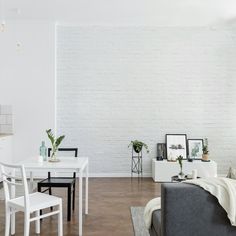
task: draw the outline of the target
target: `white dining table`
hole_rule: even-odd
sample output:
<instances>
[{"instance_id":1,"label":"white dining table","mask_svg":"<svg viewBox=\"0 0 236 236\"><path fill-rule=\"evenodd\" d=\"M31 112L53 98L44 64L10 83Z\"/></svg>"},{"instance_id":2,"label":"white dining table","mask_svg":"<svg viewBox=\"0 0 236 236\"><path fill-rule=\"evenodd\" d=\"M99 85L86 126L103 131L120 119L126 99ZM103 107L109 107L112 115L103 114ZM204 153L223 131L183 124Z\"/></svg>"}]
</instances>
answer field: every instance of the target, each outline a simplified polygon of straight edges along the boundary
<instances>
[{"instance_id":1,"label":"white dining table","mask_svg":"<svg viewBox=\"0 0 236 236\"><path fill-rule=\"evenodd\" d=\"M38 172L38 171L47 173L48 172L54 172L58 173L62 172L65 173L69 172L71 173L76 172L79 179L79 236L82 236L82 229L83 221L82 223L83 209L83 177L85 177L85 214L88 214L88 168L89 162L87 157L77 157L79 158L71 157L59 157L60 161L61 162L50 162L46 161L40 163L36 157L28 159L19 162L19 164L23 164L25 168L26 171L30 173L30 190L32 193L33 189L33 181L34 175L33 177L34 172ZM15 234L15 214L12 214L11 227L11 234ZM14 195L14 191L13 189L13 193Z\"/></svg>"}]
</instances>

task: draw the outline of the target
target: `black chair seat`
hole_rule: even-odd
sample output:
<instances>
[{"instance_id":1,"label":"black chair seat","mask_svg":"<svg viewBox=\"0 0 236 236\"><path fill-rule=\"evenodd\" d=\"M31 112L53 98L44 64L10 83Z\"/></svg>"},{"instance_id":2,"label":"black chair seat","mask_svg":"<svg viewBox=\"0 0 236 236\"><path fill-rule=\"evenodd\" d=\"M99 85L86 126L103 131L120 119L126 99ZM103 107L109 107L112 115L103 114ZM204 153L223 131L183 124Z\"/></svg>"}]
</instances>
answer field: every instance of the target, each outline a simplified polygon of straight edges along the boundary
<instances>
[{"instance_id":1,"label":"black chair seat","mask_svg":"<svg viewBox=\"0 0 236 236\"><path fill-rule=\"evenodd\" d=\"M62 187L62 185L69 186L67 185L72 185L76 182L74 178L73 177L69 178L71 177L51 177L50 179L48 178L43 180L37 183L43 187L57 187L57 185L59 185L58 187Z\"/></svg>"}]
</instances>

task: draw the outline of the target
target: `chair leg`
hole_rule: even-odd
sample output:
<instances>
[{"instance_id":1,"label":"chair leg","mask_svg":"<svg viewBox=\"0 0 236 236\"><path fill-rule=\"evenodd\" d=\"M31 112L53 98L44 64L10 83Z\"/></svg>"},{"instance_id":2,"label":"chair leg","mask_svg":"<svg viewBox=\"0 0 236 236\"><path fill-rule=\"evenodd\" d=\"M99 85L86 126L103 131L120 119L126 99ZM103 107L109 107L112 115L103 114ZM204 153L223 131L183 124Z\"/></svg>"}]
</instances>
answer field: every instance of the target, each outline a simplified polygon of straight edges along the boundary
<instances>
[{"instance_id":1,"label":"chair leg","mask_svg":"<svg viewBox=\"0 0 236 236\"><path fill-rule=\"evenodd\" d=\"M24 219L24 236L29 236L30 228L30 214L27 212L25 212Z\"/></svg>"},{"instance_id":2,"label":"chair leg","mask_svg":"<svg viewBox=\"0 0 236 236\"><path fill-rule=\"evenodd\" d=\"M73 206L73 212L75 209L75 183L73 186L73 204L72 202Z\"/></svg>"},{"instance_id":3,"label":"chair leg","mask_svg":"<svg viewBox=\"0 0 236 236\"><path fill-rule=\"evenodd\" d=\"M48 190L49 190L49 195L52 195L52 190L50 186ZM51 212L53 209L53 207L50 207Z\"/></svg>"},{"instance_id":4,"label":"chair leg","mask_svg":"<svg viewBox=\"0 0 236 236\"><path fill-rule=\"evenodd\" d=\"M63 220L62 205L62 201L60 201L59 207L58 222L58 236L63 236Z\"/></svg>"},{"instance_id":5,"label":"chair leg","mask_svg":"<svg viewBox=\"0 0 236 236\"><path fill-rule=\"evenodd\" d=\"M15 213L12 213L10 219L10 227L11 235L15 235L15 219L16 221Z\"/></svg>"},{"instance_id":6,"label":"chair leg","mask_svg":"<svg viewBox=\"0 0 236 236\"><path fill-rule=\"evenodd\" d=\"M36 234L40 234L40 219L39 219L35 221L35 230ZM39 210L35 212L35 216L38 217L40 216L40 211Z\"/></svg>"},{"instance_id":7,"label":"chair leg","mask_svg":"<svg viewBox=\"0 0 236 236\"><path fill-rule=\"evenodd\" d=\"M10 208L8 207L6 207L6 209L5 213L6 211L5 215L6 213L5 220L5 236L9 236L10 232Z\"/></svg>"},{"instance_id":8,"label":"chair leg","mask_svg":"<svg viewBox=\"0 0 236 236\"><path fill-rule=\"evenodd\" d=\"M68 187L68 196L67 200L68 198L67 209L67 221L70 221L71 219L71 187Z\"/></svg>"},{"instance_id":9,"label":"chair leg","mask_svg":"<svg viewBox=\"0 0 236 236\"><path fill-rule=\"evenodd\" d=\"M38 183L38 192L41 192L41 187ZM40 215L42 215L42 210L40 210ZM41 220L42 222L42 219Z\"/></svg>"}]
</instances>

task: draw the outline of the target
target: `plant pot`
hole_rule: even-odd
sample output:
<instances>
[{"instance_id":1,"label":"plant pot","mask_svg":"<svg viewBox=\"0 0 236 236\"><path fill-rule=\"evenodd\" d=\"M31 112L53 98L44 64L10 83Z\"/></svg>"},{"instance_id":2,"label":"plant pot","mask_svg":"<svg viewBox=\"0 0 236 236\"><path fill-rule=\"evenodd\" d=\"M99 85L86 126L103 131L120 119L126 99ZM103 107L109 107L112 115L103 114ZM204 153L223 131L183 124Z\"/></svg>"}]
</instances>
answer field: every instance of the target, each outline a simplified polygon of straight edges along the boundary
<instances>
[{"instance_id":1,"label":"plant pot","mask_svg":"<svg viewBox=\"0 0 236 236\"><path fill-rule=\"evenodd\" d=\"M181 179L185 179L185 175L182 171L178 174L178 178Z\"/></svg>"},{"instance_id":2,"label":"plant pot","mask_svg":"<svg viewBox=\"0 0 236 236\"><path fill-rule=\"evenodd\" d=\"M56 158L51 158L47 161L52 162L60 162L60 159Z\"/></svg>"},{"instance_id":3,"label":"plant pot","mask_svg":"<svg viewBox=\"0 0 236 236\"><path fill-rule=\"evenodd\" d=\"M207 161L209 160L209 154L203 154L202 156L202 160Z\"/></svg>"},{"instance_id":4,"label":"plant pot","mask_svg":"<svg viewBox=\"0 0 236 236\"><path fill-rule=\"evenodd\" d=\"M133 148L136 153L140 153L142 149L142 147L140 151L137 146L133 146Z\"/></svg>"},{"instance_id":5,"label":"plant pot","mask_svg":"<svg viewBox=\"0 0 236 236\"><path fill-rule=\"evenodd\" d=\"M51 162L59 162L61 161L57 158L56 153L57 152L53 152L51 156L48 161Z\"/></svg>"}]
</instances>

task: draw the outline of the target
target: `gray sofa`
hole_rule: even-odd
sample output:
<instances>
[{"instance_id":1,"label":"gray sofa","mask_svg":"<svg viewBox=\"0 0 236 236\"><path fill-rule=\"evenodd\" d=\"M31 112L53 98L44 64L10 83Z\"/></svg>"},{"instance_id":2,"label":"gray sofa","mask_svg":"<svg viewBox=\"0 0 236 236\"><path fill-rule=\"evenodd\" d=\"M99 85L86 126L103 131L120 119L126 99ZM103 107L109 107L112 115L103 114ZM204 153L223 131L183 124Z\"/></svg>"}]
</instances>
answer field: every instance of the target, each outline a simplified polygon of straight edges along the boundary
<instances>
[{"instance_id":1,"label":"gray sofa","mask_svg":"<svg viewBox=\"0 0 236 236\"><path fill-rule=\"evenodd\" d=\"M225 210L220 206L216 198L198 186L182 183L166 183L161 186L161 198L162 209L153 212L151 229L149 231L151 236L236 236L236 227L231 226L230 222L227 217Z\"/></svg>"}]
</instances>

